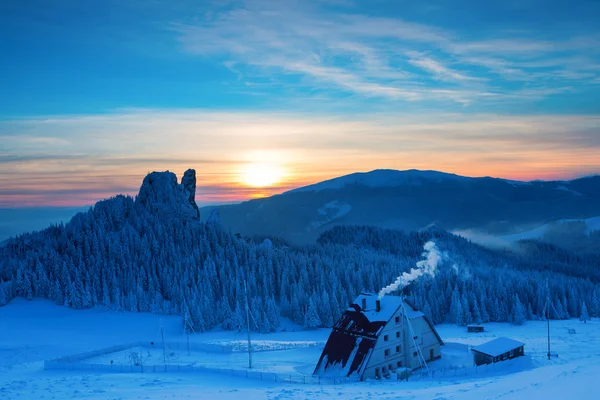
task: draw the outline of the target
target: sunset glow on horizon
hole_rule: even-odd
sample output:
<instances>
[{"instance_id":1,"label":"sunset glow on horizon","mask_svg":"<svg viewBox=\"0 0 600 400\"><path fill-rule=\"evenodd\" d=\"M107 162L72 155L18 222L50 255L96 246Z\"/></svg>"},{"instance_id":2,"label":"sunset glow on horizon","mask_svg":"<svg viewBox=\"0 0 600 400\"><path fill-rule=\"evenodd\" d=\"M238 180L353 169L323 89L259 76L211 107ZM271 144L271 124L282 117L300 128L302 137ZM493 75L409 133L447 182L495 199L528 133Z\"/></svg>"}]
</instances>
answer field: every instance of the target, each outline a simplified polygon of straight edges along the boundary
<instances>
[{"instance_id":1,"label":"sunset glow on horizon","mask_svg":"<svg viewBox=\"0 0 600 400\"><path fill-rule=\"evenodd\" d=\"M445 2L411 3L345 1L341 2L253 0L180 4L159 0L155 2L101 2L91 7L70 0L52 5L38 0L10 3L0 17L0 28L7 39L0 47L7 63L0 77L4 97L0 109L0 207L81 206L119 194L135 195L147 172L173 170L179 178L188 167L197 170L197 200L200 205L226 203L264 197L347 174L382 169L435 170L472 177L490 176L516 180L562 180L600 173L600 28L593 16L600 12L600 4L549 7L537 0L518 5L460 0L461 6L448 7Z\"/></svg>"}]
</instances>

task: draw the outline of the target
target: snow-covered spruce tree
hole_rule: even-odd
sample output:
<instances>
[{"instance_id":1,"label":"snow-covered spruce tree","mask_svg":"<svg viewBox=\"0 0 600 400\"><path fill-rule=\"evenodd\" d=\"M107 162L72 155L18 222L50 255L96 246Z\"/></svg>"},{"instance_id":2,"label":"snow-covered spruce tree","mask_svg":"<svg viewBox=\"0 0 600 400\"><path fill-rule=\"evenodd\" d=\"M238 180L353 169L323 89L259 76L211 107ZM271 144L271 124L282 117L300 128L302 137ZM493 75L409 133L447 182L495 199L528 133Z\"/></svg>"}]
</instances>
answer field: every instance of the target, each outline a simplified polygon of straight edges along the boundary
<instances>
[{"instance_id":1,"label":"snow-covered spruce tree","mask_svg":"<svg viewBox=\"0 0 600 400\"><path fill-rule=\"evenodd\" d=\"M7 296L5 287L4 282L3 283L1 279L0 282L0 306L1 306L5 305L8 301L8 296Z\"/></svg>"},{"instance_id":2,"label":"snow-covered spruce tree","mask_svg":"<svg viewBox=\"0 0 600 400\"><path fill-rule=\"evenodd\" d=\"M592 295L591 314L594 317L600 317L600 296L597 295L597 291L595 290L594 290Z\"/></svg>"},{"instance_id":3,"label":"snow-covered spruce tree","mask_svg":"<svg viewBox=\"0 0 600 400\"><path fill-rule=\"evenodd\" d=\"M304 327L307 329L315 329L321 326L321 321L318 314L316 307L311 296L304 319Z\"/></svg>"},{"instance_id":4,"label":"snow-covered spruce tree","mask_svg":"<svg viewBox=\"0 0 600 400\"><path fill-rule=\"evenodd\" d=\"M450 322L459 325L466 325L464 321L464 314L459 296L456 288L453 294L450 308Z\"/></svg>"},{"instance_id":5,"label":"snow-covered spruce tree","mask_svg":"<svg viewBox=\"0 0 600 400\"><path fill-rule=\"evenodd\" d=\"M246 319L242 313L242 307L239 302L236 302L236 306L234 310L232 311L231 320L231 329L240 332L245 328Z\"/></svg>"},{"instance_id":6,"label":"snow-covered spruce tree","mask_svg":"<svg viewBox=\"0 0 600 400\"><path fill-rule=\"evenodd\" d=\"M423 313L429 320L433 321L432 309L428 301L426 301L422 311Z\"/></svg>"},{"instance_id":7,"label":"snow-covered spruce tree","mask_svg":"<svg viewBox=\"0 0 600 400\"><path fill-rule=\"evenodd\" d=\"M470 309L469 302L467 296L463 293L461 304L463 313L462 324L467 325L472 323L473 322L473 318Z\"/></svg>"},{"instance_id":8,"label":"snow-covered spruce tree","mask_svg":"<svg viewBox=\"0 0 600 400\"><path fill-rule=\"evenodd\" d=\"M584 301L582 304L581 311L580 315L579 320L585 323L590 319L586 305L586 304Z\"/></svg>"},{"instance_id":9,"label":"snow-covered spruce tree","mask_svg":"<svg viewBox=\"0 0 600 400\"><path fill-rule=\"evenodd\" d=\"M517 325L522 325L527 319L525 307L524 307L519 298L517 294L514 297L514 303L511 318L512 322Z\"/></svg>"}]
</instances>

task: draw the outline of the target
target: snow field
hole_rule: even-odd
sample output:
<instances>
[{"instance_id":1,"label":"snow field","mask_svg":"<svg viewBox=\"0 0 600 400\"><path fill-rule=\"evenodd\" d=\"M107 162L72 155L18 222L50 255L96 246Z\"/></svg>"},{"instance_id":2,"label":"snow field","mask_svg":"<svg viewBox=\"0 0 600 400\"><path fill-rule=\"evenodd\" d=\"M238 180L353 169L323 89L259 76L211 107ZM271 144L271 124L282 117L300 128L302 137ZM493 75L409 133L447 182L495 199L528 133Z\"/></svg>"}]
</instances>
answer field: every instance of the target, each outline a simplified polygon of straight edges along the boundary
<instances>
[{"instance_id":1,"label":"snow field","mask_svg":"<svg viewBox=\"0 0 600 400\"><path fill-rule=\"evenodd\" d=\"M184 343L173 347L170 343L166 343L164 353L160 343L156 343L155 346L135 346L127 349L82 360L81 363L108 366L114 365L133 366L143 366L147 371L154 366L156 371L165 365L171 366L202 367L212 369L225 369L248 370L248 352L210 352L193 350L193 343L192 348L188 353ZM311 375L322 349L317 347L307 348L299 341L299 349L260 351L252 354L253 371L271 373L301 375Z\"/></svg>"},{"instance_id":2,"label":"snow field","mask_svg":"<svg viewBox=\"0 0 600 400\"><path fill-rule=\"evenodd\" d=\"M166 343L184 342L181 319L156 315L106 312L100 309L74 310L57 306L49 301L16 299L0 310L0 400L25 399L242 399L246 400L265 399L273 400L302 399L318 400L333 399L389 400L394 399L509 399L545 400L573 398L594 399L597 380L600 375L600 323L595 320L586 324L573 320L551 322L552 350L559 354L559 359L546 360L546 327L543 321L530 321L522 326L496 323L486 324L486 333L468 333L464 327L442 325L437 328L446 343L442 359L430 364L432 368L451 368L471 362L465 349L500 336L505 336L524 342L526 354L531 357L529 365L522 365L526 357L492 374L416 380L401 382L383 380L335 385L304 385L264 381L208 372L188 374L166 373L158 374L122 373L91 371L45 371L42 366L45 360L135 341L152 341L159 343L159 329L162 321ZM301 373L314 367L321 350L319 346L252 353L256 366L281 371L295 371ZM301 331L287 322L286 331L262 335L253 333L253 343L262 343L265 348L324 343L330 330ZM242 348L246 333L212 331L192 336L191 342L219 344ZM211 353L197 355L209 357L215 366L231 362L243 364L247 363L247 355L239 352L239 360L222 359ZM187 351L182 351L181 362L186 361ZM567 328L575 329L577 334L569 334ZM151 356L161 358L160 352Z\"/></svg>"}]
</instances>

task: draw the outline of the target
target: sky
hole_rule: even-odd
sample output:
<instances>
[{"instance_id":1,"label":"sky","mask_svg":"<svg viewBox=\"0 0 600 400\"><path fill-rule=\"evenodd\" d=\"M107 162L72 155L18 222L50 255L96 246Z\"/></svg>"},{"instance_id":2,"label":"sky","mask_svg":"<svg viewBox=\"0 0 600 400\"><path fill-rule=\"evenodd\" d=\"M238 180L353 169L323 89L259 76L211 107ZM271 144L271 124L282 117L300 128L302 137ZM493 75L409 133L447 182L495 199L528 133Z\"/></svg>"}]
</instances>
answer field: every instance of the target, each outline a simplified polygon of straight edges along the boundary
<instances>
[{"instance_id":1,"label":"sky","mask_svg":"<svg viewBox=\"0 0 600 400\"><path fill-rule=\"evenodd\" d=\"M519 180L568 179L600 172L600 2L580 0L428 1L279 0L213 1L169 0L5 0L0 3L0 207L83 206L119 193L136 194L144 175L151 171L173 170L180 177L187 168L195 168L198 180L197 199L201 205L236 201L265 196L345 174L382 168L439 170L469 176L493 176Z\"/></svg>"}]
</instances>

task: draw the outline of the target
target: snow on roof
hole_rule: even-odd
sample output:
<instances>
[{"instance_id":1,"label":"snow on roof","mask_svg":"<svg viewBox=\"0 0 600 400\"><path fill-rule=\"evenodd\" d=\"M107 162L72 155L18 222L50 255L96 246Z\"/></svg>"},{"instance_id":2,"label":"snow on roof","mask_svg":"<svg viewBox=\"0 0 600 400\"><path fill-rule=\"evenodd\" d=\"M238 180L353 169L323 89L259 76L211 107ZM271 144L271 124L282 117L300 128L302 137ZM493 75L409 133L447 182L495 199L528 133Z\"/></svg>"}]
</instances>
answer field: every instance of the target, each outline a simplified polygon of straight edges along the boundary
<instances>
[{"instance_id":1,"label":"snow on roof","mask_svg":"<svg viewBox=\"0 0 600 400\"><path fill-rule=\"evenodd\" d=\"M486 354L490 356L495 357L499 356L505 353L518 348L525 345L524 343L511 339L504 337L500 337L488 342L472 348L472 350L481 353Z\"/></svg>"},{"instance_id":2,"label":"snow on roof","mask_svg":"<svg viewBox=\"0 0 600 400\"><path fill-rule=\"evenodd\" d=\"M361 308L361 313L371 322L379 321L382 322L388 322L401 306L404 305L404 312L407 318L412 319L424 316L422 312L416 310L404 300L404 304L402 297L390 295L385 296L380 300L381 304L380 312L376 312L376 301L378 298L378 294L362 293L355 299L354 304ZM363 299L366 299L366 309L362 310L362 305ZM355 310L352 306L347 310Z\"/></svg>"}]
</instances>

